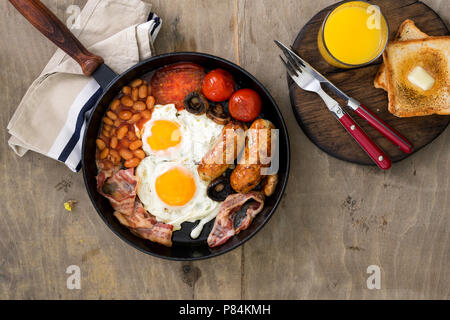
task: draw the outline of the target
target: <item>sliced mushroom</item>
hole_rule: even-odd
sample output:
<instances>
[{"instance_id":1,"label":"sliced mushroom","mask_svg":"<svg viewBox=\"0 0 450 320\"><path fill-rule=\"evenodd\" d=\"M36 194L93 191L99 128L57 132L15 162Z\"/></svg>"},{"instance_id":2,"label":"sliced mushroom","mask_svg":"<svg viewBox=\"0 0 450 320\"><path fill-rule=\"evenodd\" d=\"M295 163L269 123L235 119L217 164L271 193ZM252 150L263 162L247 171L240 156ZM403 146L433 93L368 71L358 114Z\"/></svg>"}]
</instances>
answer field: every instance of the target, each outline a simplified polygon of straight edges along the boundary
<instances>
[{"instance_id":1,"label":"sliced mushroom","mask_svg":"<svg viewBox=\"0 0 450 320\"><path fill-rule=\"evenodd\" d=\"M187 95L184 101L184 105L185 109L189 112L197 115L201 115L207 112L209 108L209 104L207 100L201 93L197 92L191 92L191 93Z\"/></svg>"},{"instance_id":2,"label":"sliced mushroom","mask_svg":"<svg viewBox=\"0 0 450 320\"><path fill-rule=\"evenodd\" d=\"M230 115L226 113L223 107L220 103L218 103L211 107L210 108L206 114L208 118L219 124L223 125L227 124L230 120Z\"/></svg>"},{"instance_id":3,"label":"sliced mushroom","mask_svg":"<svg viewBox=\"0 0 450 320\"><path fill-rule=\"evenodd\" d=\"M220 176L220 177L212 181L209 185L207 189L207 193L208 197L215 201L221 202L225 200L228 196L229 195L233 193L228 177Z\"/></svg>"}]
</instances>

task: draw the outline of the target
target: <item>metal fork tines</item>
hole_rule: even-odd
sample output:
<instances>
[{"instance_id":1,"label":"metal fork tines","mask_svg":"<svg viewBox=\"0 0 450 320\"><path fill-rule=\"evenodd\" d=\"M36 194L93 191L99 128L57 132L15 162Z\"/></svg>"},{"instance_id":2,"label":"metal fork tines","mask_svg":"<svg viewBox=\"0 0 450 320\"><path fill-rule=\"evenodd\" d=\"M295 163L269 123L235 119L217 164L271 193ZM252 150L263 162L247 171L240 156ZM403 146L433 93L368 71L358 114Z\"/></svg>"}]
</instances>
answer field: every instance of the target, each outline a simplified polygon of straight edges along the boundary
<instances>
[{"instance_id":1,"label":"metal fork tines","mask_svg":"<svg viewBox=\"0 0 450 320\"><path fill-rule=\"evenodd\" d=\"M315 74L315 77L318 77L320 74L307 62L298 55L290 48L283 44L277 40L274 40L275 44L282 50L286 57L290 59L294 64L296 66L299 68L301 67L312 74ZM321 81L320 78L319 81Z\"/></svg>"},{"instance_id":2,"label":"metal fork tines","mask_svg":"<svg viewBox=\"0 0 450 320\"><path fill-rule=\"evenodd\" d=\"M334 113L339 120L345 113L339 105L337 101L330 97L322 88L319 80L318 80L308 71L304 65L302 65L293 58L289 52L283 50L287 60L286 62L280 55L281 60L285 66L290 76L297 85L304 90L317 93L322 99L325 103L329 110Z\"/></svg>"}]
</instances>

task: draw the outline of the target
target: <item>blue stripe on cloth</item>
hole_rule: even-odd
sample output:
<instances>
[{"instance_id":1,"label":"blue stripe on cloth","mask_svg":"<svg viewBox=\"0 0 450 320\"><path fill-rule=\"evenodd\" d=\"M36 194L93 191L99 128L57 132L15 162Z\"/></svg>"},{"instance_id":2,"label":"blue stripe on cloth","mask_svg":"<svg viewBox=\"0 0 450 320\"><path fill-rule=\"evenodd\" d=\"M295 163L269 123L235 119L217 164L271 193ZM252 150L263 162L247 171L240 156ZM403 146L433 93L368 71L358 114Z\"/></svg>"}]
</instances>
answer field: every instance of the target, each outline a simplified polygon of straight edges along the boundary
<instances>
[{"instance_id":1,"label":"blue stripe on cloth","mask_svg":"<svg viewBox=\"0 0 450 320\"><path fill-rule=\"evenodd\" d=\"M74 152L79 152L76 150L74 151L78 143L83 137L84 132L81 132L84 124L87 120L91 114L96 103L102 93L101 87L88 99L88 100L81 109L77 117L76 122L75 130L60 154L58 158L59 161L66 162L66 166L67 165L73 169L78 172L81 168L81 161L75 166L74 160L81 158L81 154L77 159L73 154L71 158L70 155ZM149 14L148 21L154 20L154 24L150 32L150 35L153 41L158 33L162 22L160 18L152 12Z\"/></svg>"},{"instance_id":2,"label":"blue stripe on cloth","mask_svg":"<svg viewBox=\"0 0 450 320\"><path fill-rule=\"evenodd\" d=\"M154 33L157 29L161 23L161 19L157 16L155 16L154 21L155 19L155 23L150 33L153 36Z\"/></svg>"},{"instance_id":3,"label":"blue stripe on cloth","mask_svg":"<svg viewBox=\"0 0 450 320\"><path fill-rule=\"evenodd\" d=\"M77 166L76 165L75 171L77 172L81 169L82 165L82 164L81 160Z\"/></svg>"},{"instance_id":4,"label":"blue stripe on cloth","mask_svg":"<svg viewBox=\"0 0 450 320\"><path fill-rule=\"evenodd\" d=\"M80 111L77 117L76 126L73 134L66 145L58 158L59 161L65 162L73 150L80 138L81 134L81 129L85 120L85 113L95 106L95 104L100 96L102 92L102 88L99 88L94 95L89 98L89 99Z\"/></svg>"}]
</instances>

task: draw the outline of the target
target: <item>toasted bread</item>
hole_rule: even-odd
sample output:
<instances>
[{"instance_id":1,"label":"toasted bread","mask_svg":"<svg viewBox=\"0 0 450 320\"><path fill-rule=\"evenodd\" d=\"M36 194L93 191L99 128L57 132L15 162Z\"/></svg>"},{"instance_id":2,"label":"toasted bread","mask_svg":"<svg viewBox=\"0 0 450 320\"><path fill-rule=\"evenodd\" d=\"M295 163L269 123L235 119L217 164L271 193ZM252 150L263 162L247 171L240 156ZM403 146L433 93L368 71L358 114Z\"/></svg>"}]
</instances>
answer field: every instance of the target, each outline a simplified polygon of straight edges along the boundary
<instances>
[{"instance_id":1,"label":"toasted bread","mask_svg":"<svg viewBox=\"0 0 450 320\"><path fill-rule=\"evenodd\" d=\"M391 113L399 117L407 117L428 115L435 114L450 114L450 36L441 36L437 37L428 37L424 39L390 42L383 54L386 76L386 82L388 86L389 110ZM433 85L430 89L425 91L414 85L408 80L408 76L413 69L418 66L422 67L435 80Z\"/></svg>"},{"instance_id":2,"label":"toasted bread","mask_svg":"<svg viewBox=\"0 0 450 320\"><path fill-rule=\"evenodd\" d=\"M422 39L428 37L428 35L420 30L411 19L405 19L400 26L394 39L394 41L404 41L418 39ZM387 87L385 73L385 66L383 62L380 67L374 80L374 87L383 89L387 91Z\"/></svg>"}]
</instances>

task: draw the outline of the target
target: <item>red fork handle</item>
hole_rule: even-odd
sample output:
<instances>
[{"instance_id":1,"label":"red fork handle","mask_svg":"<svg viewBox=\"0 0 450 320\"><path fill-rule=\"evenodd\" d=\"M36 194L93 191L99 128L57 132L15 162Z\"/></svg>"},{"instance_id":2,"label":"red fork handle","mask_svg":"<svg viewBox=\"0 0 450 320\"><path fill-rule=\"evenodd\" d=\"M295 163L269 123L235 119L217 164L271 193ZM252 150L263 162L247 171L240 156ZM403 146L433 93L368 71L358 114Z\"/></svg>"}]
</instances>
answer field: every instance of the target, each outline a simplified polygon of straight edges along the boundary
<instances>
[{"instance_id":1,"label":"red fork handle","mask_svg":"<svg viewBox=\"0 0 450 320\"><path fill-rule=\"evenodd\" d=\"M344 127L364 150L369 156L381 169L386 170L391 167L391 161L385 153L376 145L358 125L346 112L343 116L338 119Z\"/></svg>"},{"instance_id":2,"label":"red fork handle","mask_svg":"<svg viewBox=\"0 0 450 320\"><path fill-rule=\"evenodd\" d=\"M411 143L404 137L402 135L392 128L372 112L357 101L349 101L348 104L357 114L369 122L370 125L377 130L393 143L399 147L402 152L409 154L413 151L413 147Z\"/></svg>"}]
</instances>

